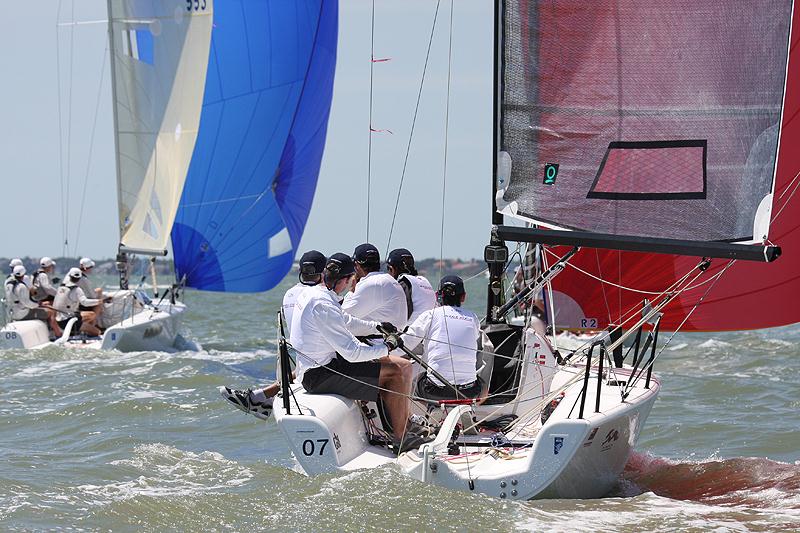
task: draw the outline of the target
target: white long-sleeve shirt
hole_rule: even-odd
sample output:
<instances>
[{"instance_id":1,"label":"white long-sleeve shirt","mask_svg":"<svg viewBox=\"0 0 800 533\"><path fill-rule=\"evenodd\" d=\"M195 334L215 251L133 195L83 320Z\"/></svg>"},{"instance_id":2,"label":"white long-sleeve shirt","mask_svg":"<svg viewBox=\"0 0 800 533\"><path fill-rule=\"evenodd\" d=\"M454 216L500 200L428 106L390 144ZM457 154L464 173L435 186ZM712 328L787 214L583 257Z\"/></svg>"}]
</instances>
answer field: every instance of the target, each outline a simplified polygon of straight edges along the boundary
<instances>
[{"instance_id":1,"label":"white long-sleeve shirt","mask_svg":"<svg viewBox=\"0 0 800 533\"><path fill-rule=\"evenodd\" d=\"M398 277L398 281L405 279L411 284L411 296L413 308L407 322L409 324L413 323L423 312L430 310L436 307L436 294L429 281L423 276L419 275L415 276L408 274L402 274Z\"/></svg>"},{"instance_id":2,"label":"white long-sleeve shirt","mask_svg":"<svg viewBox=\"0 0 800 533\"><path fill-rule=\"evenodd\" d=\"M408 328L402 336L405 346L412 350L423 341L427 364L453 385L462 385L472 383L476 380L477 354L480 331L479 319L474 313L461 307L443 306L422 313ZM445 385L429 374L430 379L439 385Z\"/></svg>"},{"instance_id":3,"label":"white long-sleeve shirt","mask_svg":"<svg viewBox=\"0 0 800 533\"><path fill-rule=\"evenodd\" d=\"M302 292L312 286L306 285L299 282L288 290L284 295L282 303L282 308L286 324L286 332L290 335L294 313L298 305L298 298ZM360 336L374 335L377 332L376 326L380 323L359 319L347 313L343 313L346 327L353 335Z\"/></svg>"},{"instance_id":4,"label":"white long-sleeve shirt","mask_svg":"<svg viewBox=\"0 0 800 533\"><path fill-rule=\"evenodd\" d=\"M38 307L38 304L31 300L29 290L26 284L22 281L16 281L13 277L6 280L5 285L6 304L9 307L12 320L18 320L24 318L30 310Z\"/></svg>"},{"instance_id":5,"label":"white long-sleeve shirt","mask_svg":"<svg viewBox=\"0 0 800 533\"><path fill-rule=\"evenodd\" d=\"M84 272L78 283L78 285L82 290L87 297L95 295L95 290L88 276Z\"/></svg>"},{"instance_id":6,"label":"white long-sleeve shirt","mask_svg":"<svg viewBox=\"0 0 800 533\"><path fill-rule=\"evenodd\" d=\"M57 292L57 288L52 285L49 274L43 271L38 271L34 274L32 287L36 288L36 299L40 301L50 296L55 296Z\"/></svg>"},{"instance_id":7,"label":"white long-sleeve shirt","mask_svg":"<svg viewBox=\"0 0 800 533\"><path fill-rule=\"evenodd\" d=\"M58 288L52 307L57 311L56 319L60 321L69 319L80 310L80 306L93 307L100 303L100 299L95 299L87 298L83 290L78 285L65 285Z\"/></svg>"},{"instance_id":8,"label":"white long-sleeve shirt","mask_svg":"<svg viewBox=\"0 0 800 533\"><path fill-rule=\"evenodd\" d=\"M405 292L398 282L390 274L378 272L370 272L356 284L354 291L346 295L341 307L343 311L358 318L380 322L390 322L400 331L407 325L408 309Z\"/></svg>"},{"instance_id":9,"label":"white long-sleeve shirt","mask_svg":"<svg viewBox=\"0 0 800 533\"><path fill-rule=\"evenodd\" d=\"M388 355L388 349L383 343L373 346L362 343L353 336L352 329L374 332L376 323L359 320L353 317L347 317L339 304L335 293L327 289L324 283L302 291L298 297L292 320L290 335L290 343L297 352L297 363L295 371L297 380L302 381L304 373L309 369L326 365L336 357L336 353L351 362L369 361Z\"/></svg>"}]
</instances>

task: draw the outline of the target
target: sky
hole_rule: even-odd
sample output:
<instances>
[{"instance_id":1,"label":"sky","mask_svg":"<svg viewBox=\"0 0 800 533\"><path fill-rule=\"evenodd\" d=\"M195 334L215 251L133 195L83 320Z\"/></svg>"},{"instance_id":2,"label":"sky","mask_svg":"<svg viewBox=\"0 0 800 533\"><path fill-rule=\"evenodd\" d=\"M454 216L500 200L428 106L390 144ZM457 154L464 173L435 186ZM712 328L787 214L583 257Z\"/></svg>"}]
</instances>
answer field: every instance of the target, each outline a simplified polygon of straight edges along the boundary
<instances>
[{"instance_id":1,"label":"sky","mask_svg":"<svg viewBox=\"0 0 800 533\"><path fill-rule=\"evenodd\" d=\"M315 248L329 254L338 251L351 252L356 245L369 240L381 250L406 246L418 257L480 257L489 236L492 135L492 2L481 0L456 0L450 34L450 0L440 0L431 51L391 242L389 234L437 0L375 0L374 57L390 60L374 64L372 128L385 131L372 133L372 169L368 196L369 86L372 1L368 0L340 0L338 53L332 109L319 181L300 250ZM0 256L82 255L101 258L114 256L118 241L113 125L107 44L106 0L49 0L33 2L8 2L4 10L8 23L0 34L0 69L5 83L0 84L0 182L5 200L0 211ZM449 43L451 38L449 114L447 88ZM445 174L445 138L448 142Z\"/></svg>"}]
</instances>

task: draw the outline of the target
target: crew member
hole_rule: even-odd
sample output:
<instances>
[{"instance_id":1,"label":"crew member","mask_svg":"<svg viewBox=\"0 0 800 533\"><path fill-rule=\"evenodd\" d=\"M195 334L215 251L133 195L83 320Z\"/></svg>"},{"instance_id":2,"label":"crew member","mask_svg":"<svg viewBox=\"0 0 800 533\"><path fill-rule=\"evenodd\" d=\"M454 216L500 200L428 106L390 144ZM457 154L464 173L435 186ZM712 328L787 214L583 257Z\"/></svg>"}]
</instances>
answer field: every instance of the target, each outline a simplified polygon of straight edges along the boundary
<instances>
[{"instance_id":1,"label":"crew member","mask_svg":"<svg viewBox=\"0 0 800 533\"><path fill-rule=\"evenodd\" d=\"M466 297L463 281L459 276L449 275L441 278L438 294L441 306L422 313L407 329L402 338L407 348L412 349L422 342L428 365L458 389L458 394L448 385L439 381L432 373L426 373L417 381L416 395L434 400L468 398L479 398L485 386L476 374L480 332L479 318L472 312L462 307Z\"/></svg>"},{"instance_id":2,"label":"crew member","mask_svg":"<svg viewBox=\"0 0 800 533\"><path fill-rule=\"evenodd\" d=\"M322 275L326 262L326 257L320 251L312 250L303 254L298 264L299 274L298 272L299 282L285 292L282 303L282 312L286 325L286 334L290 332L298 297L303 290L321 283ZM257 390L244 390L234 389L224 386L219 387L220 394L238 408L247 413L251 413L258 418L266 420L271 414L274 396L279 392L279 386L277 382L265 388Z\"/></svg>"},{"instance_id":3,"label":"crew member","mask_svg":"<svg viewBox=\"0 0 800 533\"><path fill-rule=\"evenodd\" d=\"M17 265L13 267L12 274L5 282L4 286L7 305L9 306L11 320L17 321L30 320L37 320L48 321L48 316L47 310L42 308L35 302L31 300L29 289L24 280L26 276L26 268L22 265Z\"/></svg>"},{"instance_id":4,"label":"crew member","mask_svg":"<svg viewBox=\"0 0 800 533\"><path fill-rule=\"evenodd\" d=\"M415 267L413 255L406 249L398 248L390 252L386 260L388 273L399 282L405 293L408 309L408 324L412 323L424 312L434 308L436 304L436 297L435 292L427 278L420 275Z\"/></svg>"},{"instance_id":5,"label":"crew member","mask_svg":"<svg viewBox=\"0 0 800 533\"><path fill-rule=\"evenodd\" d=\"M80 258L79 265L81 276L79 286L82 290L87 298L94 299L98 299L99 303L93 307L87 307L81 304L81 311L91 311L95 313L96 317L96 322L100 323L104 308L102 303L103 297L103 292L101 287L95 288L91 282L89 275L92 273L96 263L88 257Z\"/></svg>"},{"instance_id":6,"label":"crew member","mask_svg":"<svg viewBox=\"0 0 800 533\"><path fill-rule=\"evenodd\" d=\"M409 410L408 394L411 386L411 363L403 358L388 355L389 351L403 345L401 338L395 333L386 336L384 343L372 346L363 343L356 339L347 326L347 320L337 297L349 288L356 273L356 268L352 259L344 254L338 253L330 256L323 273L323 283L303 291L299 296L292 322L290 341L297 353L296 375L308 393L337 394L353 399L375 402L380 394L388 410L395 437L399 440L405 433ZM401 308L405 317L404 304Z\"/></svg>"},{"instance_id":7,"label":"crew member","mask_svg":"<svg viewBox=\"0 0 800 533\"><path fill-rule=\"evenodd\" d=\"M52 284L49 275L53 274L56 263L50 257L43 257L40 262L40 268L34 273L33 277L31 293L33 299L39 302L48 302L52 303L55 297L57 290Z\"/></svg>"},{"instance_id":8,"label":"crew member","mask_svg":"<svg viewBox=\"0 0 800 533\"><path fill-rule=\"evenodd\" d=\"M358 318L380 322L388 322L395 326L398 330L402 330L406 325L408 319L406 295L398 281L388 274L380 272L380 256L376 247L366 242L356 247L352 258L355 263L355 276L351 291L345 296L341 307L343 311Z\"/></svg>"},{"instance_id":9,"label":"crew member","mask_svg":"<svg viewBox=\"0 0 800 533\"><path fill-rule=\"evenodd\" d=\"M77 317L77 329L93 336L98 336L102 333L96 325L96 315L93 311L83 310L95 307L102 302L98 299L88 298L79 286L82 275L79 268L71 268L63 285L59 287L52 306L57 311L56 318L60 327L64 329L71 318Z\"/></svg>"},{"instance_id":10,"label":"crew member","mask_svg":"<svg viewBox=\"0 0 800 533\"><path fill-rule=\"evenodd\" d=\"M9 264L9 274L5 281L8 281L14 278L13 269L17 266L24 266L23 261L19 258L12 258ZM29 289L32 285L32 281L31 276L26 274L23 278L23 281Z\"/></svg>"}]
</instances>

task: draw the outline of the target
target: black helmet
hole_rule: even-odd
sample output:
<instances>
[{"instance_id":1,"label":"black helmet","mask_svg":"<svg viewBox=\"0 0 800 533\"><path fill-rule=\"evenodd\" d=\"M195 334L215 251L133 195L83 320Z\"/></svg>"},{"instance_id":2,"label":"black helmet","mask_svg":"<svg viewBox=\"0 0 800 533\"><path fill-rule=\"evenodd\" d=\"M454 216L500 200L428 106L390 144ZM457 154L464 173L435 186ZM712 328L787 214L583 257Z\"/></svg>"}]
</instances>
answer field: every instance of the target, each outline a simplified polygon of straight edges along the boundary
<instances>
[{"instance_id":1,"label":"black helmet","mask_svg":"<svg viewBox=\"0 0 800 533\"><path fill-rule=\"evenodd\" d=\"M439 288L439 292L442 296L459 297L466 294L463 281L459 276L453 275L446 275L440 281Z\"/></svg>"},{"instance_id":2,"label":"black helmet","mask_svg":"<svg viewBox=\"0 0 800 533\"><path fill-rule=\"evenodd\" d=\"M380 255L378 249L373 245L369 243L365 243L356 247L353 254L353 260L363 266L370 266L372 267L380 265Z\"/></svg>"},{"instance_id":3,"label":"black helmet","mask_svg":"<svg viewBox=\"0 0 800 533\"><path fill-rule=\"evenodd\" d=\"M400 273L409 273L413 275L417 274L414 263L414 258L410 251L404 248L399 248L391 251L386 259L387 264L393 267Z\"/></svg>"},{"instance_id":4,"label":"black helmet","mask_svg":"<svg viewBox=\"0 0 800 533\"><path fill-rule=\"evenodd\" d=\"M311 250L304 253L301 257L299 263L299 272L301 281L306 278L322 274L326 264L327 259L322 253L316 250Z\"/></svg>"},{"instance_id":5,"label":"black helmet","mask_svg":"<svg viewBox=\"0 0 800 533\"><path fill-rule=\"evenodd\" d=\"M341 279L355 274L355 266L351 257L343 253L334 253L327 261L324 272L325 280L329 286L334 284Z\"/></svg>"}]
</instances>

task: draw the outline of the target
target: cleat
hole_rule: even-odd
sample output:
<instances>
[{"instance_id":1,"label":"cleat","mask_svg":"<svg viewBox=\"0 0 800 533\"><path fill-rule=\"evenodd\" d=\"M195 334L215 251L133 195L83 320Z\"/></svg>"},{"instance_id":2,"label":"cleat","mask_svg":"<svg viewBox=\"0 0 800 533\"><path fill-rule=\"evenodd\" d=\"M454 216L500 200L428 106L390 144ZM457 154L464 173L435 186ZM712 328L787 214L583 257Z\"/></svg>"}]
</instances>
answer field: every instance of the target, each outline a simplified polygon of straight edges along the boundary
<instances>
[{"instance_id":1,"label":"cleat","mask_svg":"<svg viewBox=\"0 0 800 533\"><path fill-rule=\"evenodd\" d=\"M260 419L266 420L270 417L272 410L273 398L268 398L266 402L257 402L252 400L250 389L244 390L231 389L225 386L219 386L220 395L242 411L246 413L251 414Z\"/></svg>"}]
</instances>

